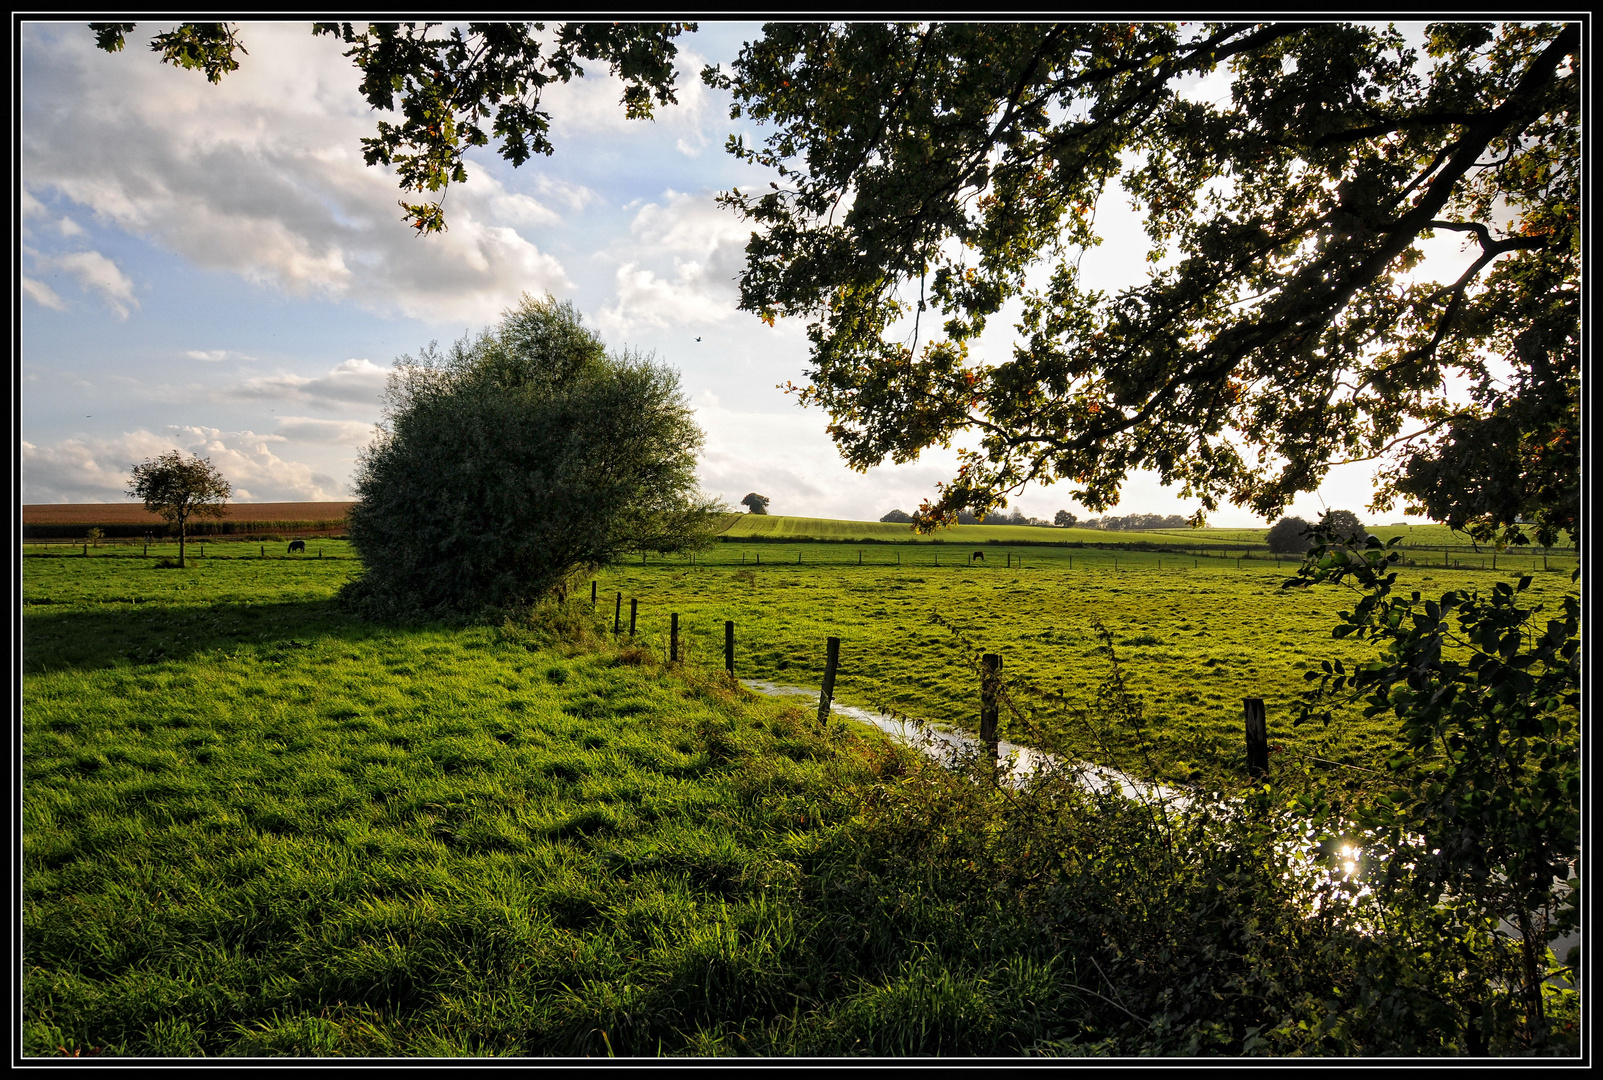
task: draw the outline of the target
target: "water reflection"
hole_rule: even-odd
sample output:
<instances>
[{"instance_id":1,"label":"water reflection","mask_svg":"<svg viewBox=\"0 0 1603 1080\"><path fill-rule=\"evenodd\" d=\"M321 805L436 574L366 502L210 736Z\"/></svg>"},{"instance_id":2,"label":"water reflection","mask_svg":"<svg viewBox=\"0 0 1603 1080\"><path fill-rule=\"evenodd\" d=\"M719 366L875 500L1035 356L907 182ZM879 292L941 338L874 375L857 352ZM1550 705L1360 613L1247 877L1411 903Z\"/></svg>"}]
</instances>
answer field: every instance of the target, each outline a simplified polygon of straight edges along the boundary
<instances>
[{"instance_id":1,"label":"water reflection","mask_svg":"<svg viewBox=\"0 0 1603 1080\"><path fill-rule=\"evenodd\" d=\"M1304 827L1282 837L1278 846L1288 868L1287 875L1302 877L1312 896L1312 911L1320 912L1327 903L1338 902L1347 907L1352 926L1367 934L1379 912L1373 903L1375 896L1366 871L1366 860L1382 866L1384 858L1365 859L1378 841L1371 833L1344 828L1345 835L1320 834L1310 821ZM1067 772L1088 790L1098 795L1112 791L1161 809L1189 810L1198 808L1199 795L1130 776L1120 770L1084 762L1067 763L1046 751L1002 740L997 747L1002 781L1020 789L1043 775ZM984 750L977 737L961 729L832 702L830 714L876 727L948 767L958 766ZM809 699L816 708L819 691L760 680L740 680L744 686L763 695ZM1558 957L1580 942L1579 930L1551 944ZM1505 919L1501 930L1516 939L1520 932Z\"/></svg>"}]
</instances>

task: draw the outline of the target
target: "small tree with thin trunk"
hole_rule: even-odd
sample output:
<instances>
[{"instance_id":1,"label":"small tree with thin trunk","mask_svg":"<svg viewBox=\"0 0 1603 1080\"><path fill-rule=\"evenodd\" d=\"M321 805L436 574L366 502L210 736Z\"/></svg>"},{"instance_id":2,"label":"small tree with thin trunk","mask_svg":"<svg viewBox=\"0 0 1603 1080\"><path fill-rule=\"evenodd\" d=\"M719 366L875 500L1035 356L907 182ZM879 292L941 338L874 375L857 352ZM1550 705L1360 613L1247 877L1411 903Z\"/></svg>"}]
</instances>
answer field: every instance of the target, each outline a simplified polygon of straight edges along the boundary
<instances>
[{"instance_id":1,"label":"small tree with thin trunk","mask_svg":"<svg viewBox=\"0 0 1603 1080\"><path fill-rule=\"evenodd\" d=\"M177 449L133 466L128 495L143 500L146 509L157 513L179 529L179 567L184 568L187 522L192 517L220 518L224 514L227 500L232 494L231 486L207 459L196 456L186 459Z\"/></svg>"}]
</instances>

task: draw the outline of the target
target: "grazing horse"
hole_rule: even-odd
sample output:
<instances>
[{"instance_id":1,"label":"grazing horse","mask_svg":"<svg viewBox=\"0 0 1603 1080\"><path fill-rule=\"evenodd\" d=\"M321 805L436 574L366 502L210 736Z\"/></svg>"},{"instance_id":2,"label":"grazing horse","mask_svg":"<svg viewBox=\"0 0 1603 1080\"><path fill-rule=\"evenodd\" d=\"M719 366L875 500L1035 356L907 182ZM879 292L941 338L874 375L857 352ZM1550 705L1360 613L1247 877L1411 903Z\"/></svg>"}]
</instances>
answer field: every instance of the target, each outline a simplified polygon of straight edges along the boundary
<instances>
[{"instance_id":1,"label":"grazing horse","mask_svg":"<svg viewBox=\"0 0 1603 1080\"><path fill-rule=\"evenodd\" d=\"M289 543L288 550L291 554L297 551L305 552L305 544L304 540L294 540Z\"/></svg>"},{"instance_id":2,"label":"grazing horse","mask_svg":"<svg viewBox=\"0 0 1603 1080\"><path fill-rule=\"evenodd\" d=\"M971 562L977 560L983 563L984 559L984 555L983 551L975 551L971 556Z\"/></svg>"}]
</instances>

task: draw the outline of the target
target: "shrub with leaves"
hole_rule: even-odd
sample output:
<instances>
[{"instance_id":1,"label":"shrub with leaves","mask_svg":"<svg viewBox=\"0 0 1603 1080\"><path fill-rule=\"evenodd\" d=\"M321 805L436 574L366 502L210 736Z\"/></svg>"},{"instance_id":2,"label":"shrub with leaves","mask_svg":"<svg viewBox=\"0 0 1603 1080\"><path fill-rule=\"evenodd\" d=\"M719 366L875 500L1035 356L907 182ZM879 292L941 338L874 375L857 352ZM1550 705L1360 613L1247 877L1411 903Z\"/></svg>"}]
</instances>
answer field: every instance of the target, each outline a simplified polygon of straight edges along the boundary
<instances>
[{"instance_id":1,"label":"shrub with leaves","mask_svg":"<svg viewBox=\"0 0 1603 1080\"><path fill-rule=\"evenodd\" d=\"M1442 944L1460 950L1474 1026L1468 1041L1481 1049L1502 1038L1539 1050L1550 1038L1546 1001L1557 992L1545 982L1551 975L1578 977L1579 950L1556 965L1546 944L1577 926L1579 895L1576 873L1580 839L1579 594L1566 594L1555 617L1544 618L1543 606L1521 603L1531 579L1497 583L1489 595L1454 589L1433 600L1395 592L1398 538L1385 545L1371 537L1362 553L1343 549L1324 528L1290 587L1337 583L1356 590L1357 604L1342 615L1333 636L1366 640L1376 646L1376 658L1351 670L1330 660L1305 677L1318 683L1304 697L1301 719L1330 721L1332 697L1360 698L1369 717L1389 713L1397 719L1403 747L1389 761L1396 787L1363 809L1364 824L1379 833L1391 852L1386 881L1389 895L1413 894L1414 902L1457 928Z\"/></svg>"},{"instance_id":2,"label":"shrub with leaves","mask_svg":"<svg viewBox=\"0 0 1603 1080\"><path fill-rule=\"evenodd\" d=\"M374 616L471 614L520 607L554 593L564 595L568 578L625 552L686 550L709 540L722 507L697 489L694 466L702 438L674 371L637 354L610 354L569 303L526 297L495 326L440 353L432 345L418 357L402 357L391 377L380 436L360 457L356 486L359 503L349 512L349 537L364 561L364 573L346 592L357 609Z\"/></svg>"}]
</instances>

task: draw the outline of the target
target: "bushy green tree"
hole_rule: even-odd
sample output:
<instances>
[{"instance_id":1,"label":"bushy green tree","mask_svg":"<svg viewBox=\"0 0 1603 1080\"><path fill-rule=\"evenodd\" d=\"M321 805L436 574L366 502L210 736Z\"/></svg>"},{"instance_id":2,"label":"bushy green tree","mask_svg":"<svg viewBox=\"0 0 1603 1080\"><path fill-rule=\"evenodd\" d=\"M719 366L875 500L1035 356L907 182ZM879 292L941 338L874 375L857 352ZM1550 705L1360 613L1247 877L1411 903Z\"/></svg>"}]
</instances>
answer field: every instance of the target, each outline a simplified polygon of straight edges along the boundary
<instances>
[{"instance_id":1,"label":"bushy green tree","mask_svg":"<svg viewBox=\"0 0 1603 1080\"><path fill-rule=\"evenodd\" d=\"M1078 521L1077 516L1071 512L1066 510L1060 510L1056 512L1054 519L1054 525L1061 527L1073 527Z\"/></svg>"},{"instance_id":2,"label":"bushy green tree","mask_svg":"<svg viewBox=\"0 0 1603 1080\"><path fill-rule=\"evenodd\" d=\"M769 497L751 491L741 500L741 504L747 507L749 513L757 515L766 515L768 512L767 508L770 502Z\"/></svg>"},{"instance_id":3,"label":"bushy green tree","mask_svg":"<svg viewBox=\"0 0 1603 1080\"><path fill-rule=\"evenodd\" d=\"M142 499L146 509L157 513L179 529L179 566L184 568L187 522L192 517L222 517L232 492L231 485L209 461L196 455L186 459L177 449L135 465L127 490L130 497Z\"/></svg>"},{"instance_id":4,"label":"bushy green tree","mask_svg":"<svg viewBox=\"0 0 1603 1080\"><path fill-rule=\"evenodd\" d=\"M695 465L702 438L674 371L636 354L610 354L569 303L526 297L495 326L440 353L432 344L417 357L402 357L390 379L379 437L360 457L348 533L365 566L347 594L359 609L373 615L466 613L521 605L564 590L569 575L628 551L678 551L706 543L723 508L696 488Z\"/></svg>"},{"instance_id":5,"label":"bushy green tree","mask_svg":"<svg viewBox=\"0 0 1603 1080\"><path fill-rule=\"evenodd\" d=\"M1301 554L1309 550L1313 545L1309 523L1300 517L1288 516L1280 519L1267 532L1265 541L1271 552L1278 554Z\"/></svg>"},{"instance_id":6,"label":"bushy green tree","mask_svg":"<svg viewBox=\"0 0 1603 1080\"><path fill-rule=\"evenodd\" d=\"M1319 523L1327 528L1332 535L1342 543L1355 538L1361 543L1366 534L1359 518L1352 511L1341 509L1327 510L1321 517Z\"/></svg>"},{"instance_id":7,"label":"bushy green tree","mask_svg":"<svg viewBox=\"0 0 1603 1080\"><path fill-rule=\"evenodd\" d=\"M1526 516L1542 538L1579 530L1581 23L1432 23L1420 48L1399 27L1331 22L862 23L769 24L727 71L705 75L734 94L736 112L773 128L760 146L731 138L732 153L780 173L773 189L732 189L723 200L754 225L740 303L764 319L808 317L812 359L802 399L828 409L831 436L854 468L905 460L971 432L957 475L922 515L927 526L948 522L960 507L985 512L1028 482L1064 480L1093 512L1112 506L1132 469L1151 469L1211 510L1226 500L1270 518L1342 460L1384 461L1376 509L1399 497L1454 526L1513 539ZM1148 280L1113 294L1078 273L1084 251L1101 243L1098 208L1129 199L1150 238ZM982 363L968 348L1013 301L1020 311L1010 355ZM1464 239L1469 263L1434 281L1420 242L1450 234ZM1446 401L1438 390L1456 376L1471 390ZM1203 76L1224 84L1202 99L1188 90Z\"/></svg>"}]
</instances>

